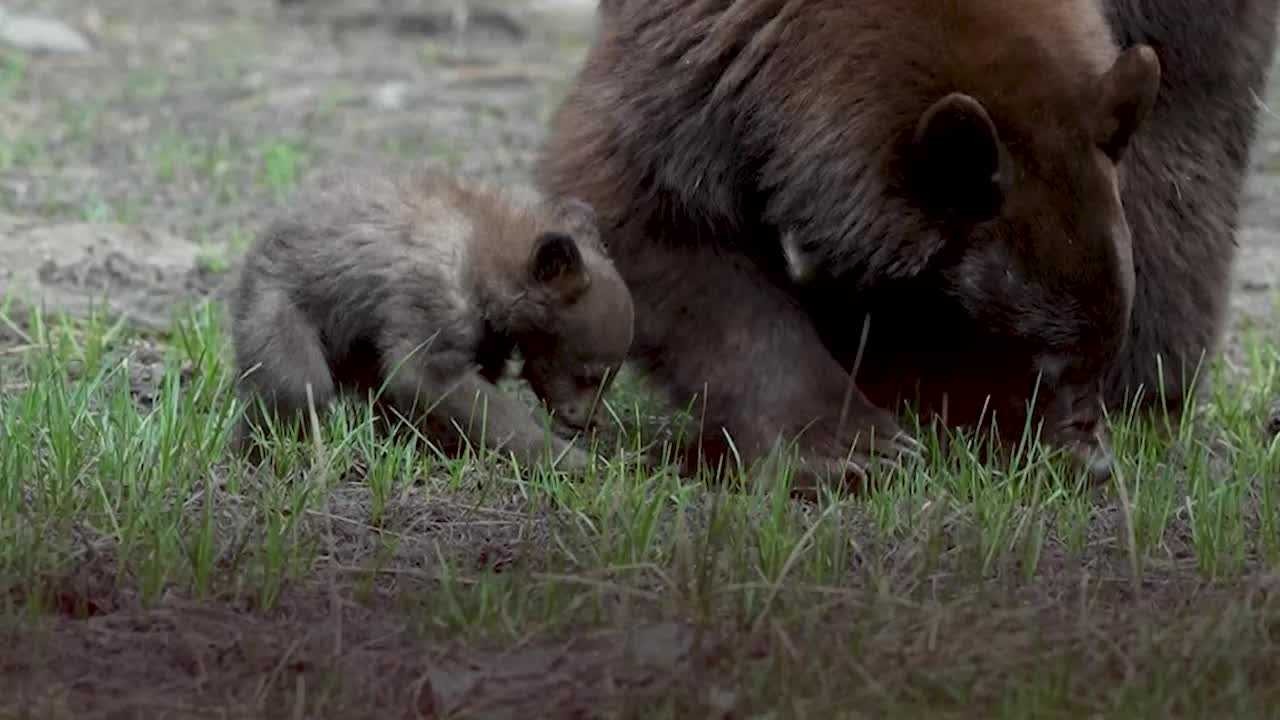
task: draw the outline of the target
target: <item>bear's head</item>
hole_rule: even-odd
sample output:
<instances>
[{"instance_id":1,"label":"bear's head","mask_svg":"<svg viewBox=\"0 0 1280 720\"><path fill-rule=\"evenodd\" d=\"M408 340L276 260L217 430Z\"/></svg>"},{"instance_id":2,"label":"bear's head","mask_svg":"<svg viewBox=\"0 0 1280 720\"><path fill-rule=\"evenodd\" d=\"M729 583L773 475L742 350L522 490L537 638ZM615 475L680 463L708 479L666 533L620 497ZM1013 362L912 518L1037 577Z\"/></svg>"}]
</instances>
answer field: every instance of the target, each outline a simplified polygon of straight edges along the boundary
<instances>
[{"instance_id":1,"label":"bear's head","mask_svg":"<svg viewBox=\"0 0 1280 720\"><path fill-rule=\"evenodd\" d=\"M911 394L924 412L939 412L950 400L950 420L970 424L994 419L1005 436L1024 433L1030 410L1048 443L1069 449L1096 478L1108 475L1110 459L1101 419L1100 387L1106 370L1127 342L1135 289L1132 241L1120 194L1127 148L1154 105L1160 78L1159 62L1152 48L1137 45L1119 54L1112 67L1070 93L1006 81L987 93L949 92L924 103L887 153L891 191L901 202L893 218L873 218L892 241L882 247L928 247L928 252L898 250L896 257L920 262L903 278L860 290L853 308L818 290L813 308L839 353L848 340L850 309L863 310L872 317L872 332L859 380L872 400L888 404ZM801 229L782 232L781 249L793 281L847 295L848 246Z\"/></svg>"},{"instance_id":2,"label":"bear's head","mask_svg":"<svg viewBox=\"0 0 1280 720\"><path fill-rule=\"evenodd\" d=\"M1160 63L1151 47L1137 46L1124 51L1088 92L1070 102L1042 108L1025 104L1015 113L994 114L978 97L956 92L938 99L920 117L900 152L903 184L946 240L925 273L982 333L972 338L986 347L968 356L980 367L961 368L962 374L983 377L989 389L1009 388L993 394L991 409L1017 421L1033 406L1046 440L1071 450L1096 477L1109 475L1110 462L1101 424L1101 384L1106 370L1127 342L1135 289L1132 237L1121 200L1122 162L1133 136L1152 110L1160 79ZM992 116L1020 120L998 124ZM1007 98L995 98L991 105L1012 102Z\"/></svg>"},{"instance_id":3,"label":"bear's head","mask_svg":"<svg viewBox=\"0 0 1280 720\"><path fill-rule=\"evenodd\" d=\"M1005 352L1029 360L1020 366L1030 377L1008 379L1033 383L1034 405L1048 440L1072 450L1094 475L1106 475L1110 469L1101 424L1101 378L1128 338L1134 291L1133 245L1120 196L1121 158L1155 102L1161 70L1154 50L1139 45L1126 50L1097 82L1096 92L1079 103L1080 113L1001 133L981 101L960 93L943 96L920 117L907 152L910 183L919 199L952 232L932 265L945 290L989 337L1004 338Z\"/></svg>"}]
</instances>

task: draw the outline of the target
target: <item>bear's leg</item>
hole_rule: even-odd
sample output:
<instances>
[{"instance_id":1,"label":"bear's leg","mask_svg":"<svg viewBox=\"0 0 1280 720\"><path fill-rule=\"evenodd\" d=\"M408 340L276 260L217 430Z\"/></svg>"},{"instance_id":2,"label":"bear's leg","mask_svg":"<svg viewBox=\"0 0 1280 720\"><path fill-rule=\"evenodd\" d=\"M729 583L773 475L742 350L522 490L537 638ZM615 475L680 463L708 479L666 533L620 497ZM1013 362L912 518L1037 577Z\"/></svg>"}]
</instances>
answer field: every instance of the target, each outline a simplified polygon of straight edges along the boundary
<instances>
[{"instance_id":1,"label":"bear's leg","mask_svg":"<svg viewBox=\"0 0 1280 720\"><path fill-rule=\"evenodd\" d=\"M1276 40L1278 0L1106 0L1115 37L1122 47L1144 42L1156 48L1162 67L1162 81L1155 108L1124 159L1122 198L1132 233L1137 284L1129 343L1109 376L1104 397L1112 412L1127 410L1140 393L1141 406L1177 411L1193 390L1192 379L1206 371L1200 363L1211 361L1226 321L1241 196Z\"/></svg>"},{"instance_id":2,"label":"bear's leg","mask_svg":"<svg viewBox=\"0 0 1280 720\"><path fill-rule=\"evenodd\" d=\"M287 424L300 422L304 435L307 429L305 415L311 402L317 411L325 409L336 397L336 388L326 361L319 333L308 317L296 307L283 291L272 289L259 292L245 302L241 314L235 319L237 390L245 406L232 438L232 447L254 459L260 457L251 442L254 429L269 421Z\"/></svg>"},{"instance_id":3,"label":"bear's leg","mask_svg":"<svg viewBox=\"0 0 1280 720\"><path fill-rule=\"evenodd\" d=\"M850 376L825 347L814 326L799 305L748 258L738 253L703 245L674 245L625 235L610 238L619 267L631 288L636 308L636 335L632 359L668 392L673 403L690 410L698 424L700 459L713 467L732 453L748 466L793 439L800 456L794 483L805 490L822 481L862 479L872 457L894 458L919 446L903 433L890 413L872 405L850 382Z\"/></svg>"}]
</instances>

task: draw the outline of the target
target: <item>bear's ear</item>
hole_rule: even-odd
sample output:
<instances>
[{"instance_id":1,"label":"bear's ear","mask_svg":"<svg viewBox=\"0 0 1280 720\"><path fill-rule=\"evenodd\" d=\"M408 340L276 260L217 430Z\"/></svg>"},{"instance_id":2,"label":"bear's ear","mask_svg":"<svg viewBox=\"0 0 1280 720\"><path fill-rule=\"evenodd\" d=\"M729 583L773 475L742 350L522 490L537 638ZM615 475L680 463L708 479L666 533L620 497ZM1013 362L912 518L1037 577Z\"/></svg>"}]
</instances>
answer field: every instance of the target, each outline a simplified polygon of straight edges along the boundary
<instances>
[{"instance_id":1,"label":"bear's ear","mask_svg":"<svg viewBox=\"0 0 1280 720\"><path fill-rule=\"evenodd\" d=\"M547 232L536 237L530 261L529 272L534 283L549 289L566 302L571 302L587 289L589 277L585 263L574 239L567 234L556 232Z\"/></svg>"},{"instance_id":2,"label":"bear's ear","mask_svg":"<svg viewBox=\"0 0 1280 720\"><path fill-rule=\"evenodd\" d=\"M999 212L1002 196L999 174L1000 164L1000 142L996 128L985 108L974 97L961 93L951 93L936 102L923 113L917 123L909 152L909 172L912 185L928 208L949 217L977 221L989 219Z\"/></svg>"},{"instance_id":3,"label":"bear's ear","mask_svg":"<svg viewBox=\"0 0 1280 720\"><path fill-rule=\"evenodd\" d=\"M1155 103L1161 79L1160 62L1154 50L1146 45L1134 45L1121 53L1112 67L1100 78L1098 95L1100 101L1094 126L1094 139L1099 148L1115 162L1119 161L1128 147L1134 134L1144 123Z\"/></svg>"}]
</instances>

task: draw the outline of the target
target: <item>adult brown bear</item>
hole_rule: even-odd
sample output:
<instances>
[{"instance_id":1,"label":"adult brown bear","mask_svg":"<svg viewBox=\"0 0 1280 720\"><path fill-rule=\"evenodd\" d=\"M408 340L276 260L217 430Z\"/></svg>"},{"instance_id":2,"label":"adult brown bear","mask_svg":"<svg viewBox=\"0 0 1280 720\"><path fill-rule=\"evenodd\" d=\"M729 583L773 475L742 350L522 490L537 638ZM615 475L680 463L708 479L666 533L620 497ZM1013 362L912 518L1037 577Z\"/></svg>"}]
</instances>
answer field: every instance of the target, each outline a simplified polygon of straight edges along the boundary
<instances>
[{"instance_id":1,"label":"adult brown bear","mask_svg":"<svg viewBox=\"0 0 1280 720\"><path fill-rule=\"evenodd\" d=\"M1122 166L1122 200L1132 235L1136 283L1131 322L1126 344L1101 378L1103 399L1111 411L1141 408L1178 412L1193 393L1193 379L1214 351L1224 326L1241 192L1275 46L1278 0L1108 0L1103 4L1115 38L1122 48L1140 43L1154 47L1160 59L1162 82L1151 117L1136 134ZM991 327L940 296L938 281L924 274L911 283L899 283L851 300L840 279L822 276L807 289L804 302L837 356L848 363L856 354L857 332L850 328L845 314L873 316L875 342L868 344L859 372L860 384L871 400L888 406L905 397L925 411L942 409L945 397L951 422L970 423L981 412L986 392L1002 393L1001 377L1022 383L1008 357L992 353ZM1005 385L1004 398L1019 398L1018 387Z\"/></svg>"},{"instance_id":2,"label":"adult brown bear","mask_svg":"<svg viewBox=\"0 0 1280 720\"><path fill-rule=\"evenodd\" d=\"M1136 47L1121 56L1099 7L1086 0L879 0L613 0L601 4L600 36L558 114L538 175L546 193L582 196L597 207L613 254L637 301L635 358L679 403L696 396L704 421L701 448L714 454L732 445L745 460L757 459L780 439L796 435L814 473L857 471L869 454L900 451L899 427L883 408L911 386L946 389L958 422L982 408L1016 430L1033 391L1051 439L1096 457L1097 386L1128 358L1129 308L1145 296L1134 289L1134 260L1118 191L1117 166L1154 99L1160 69L1150 49ZM822 273L803 293L788 282L779 248L783 233L794 233ZM880 404L857 392L844 404L848 375L867 311L874 317L858 381ZM1146 27L1142 3L1112 12L1137 35ZM844 459L851 444L860 452L851 468ZM1168 15L1198 29L1199 17ZM1144 233L1171 224L1146 222Z\"/></svg>"}]
</instances>

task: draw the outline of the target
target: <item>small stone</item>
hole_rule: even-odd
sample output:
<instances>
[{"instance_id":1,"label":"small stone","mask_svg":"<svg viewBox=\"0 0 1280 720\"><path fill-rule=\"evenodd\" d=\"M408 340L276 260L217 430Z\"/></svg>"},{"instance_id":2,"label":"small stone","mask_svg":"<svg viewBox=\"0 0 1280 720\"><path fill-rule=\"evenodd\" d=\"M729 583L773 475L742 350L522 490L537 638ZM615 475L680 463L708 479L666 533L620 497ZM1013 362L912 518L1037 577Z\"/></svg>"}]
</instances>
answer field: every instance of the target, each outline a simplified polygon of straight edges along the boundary
<instances>
[{"instance_id":1,"label":"small stone","mask_svg":"<svg viewBox=\"0 0 1280 720\"><path fill-rule=\"evenodd\" d=\"M92 49L87 39L80 33L60 21L49 19L11 14L0 8L0 42L26 51L77 54L89 53Z\"/></svg>"},{"instance_id":2,"label":"small stone","mask_svg":"<svg viewBox=\"0 0 1280 720\"><path fill-rule=\"evenodd\" d=\"M374 106L382 110L391 111L399 110L404 108L408 91L408 83L400 82L388 82L377 87L372 94L372 101Z\"/></svg>"}]
</instances>

